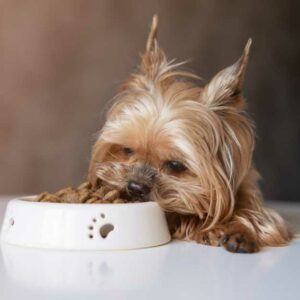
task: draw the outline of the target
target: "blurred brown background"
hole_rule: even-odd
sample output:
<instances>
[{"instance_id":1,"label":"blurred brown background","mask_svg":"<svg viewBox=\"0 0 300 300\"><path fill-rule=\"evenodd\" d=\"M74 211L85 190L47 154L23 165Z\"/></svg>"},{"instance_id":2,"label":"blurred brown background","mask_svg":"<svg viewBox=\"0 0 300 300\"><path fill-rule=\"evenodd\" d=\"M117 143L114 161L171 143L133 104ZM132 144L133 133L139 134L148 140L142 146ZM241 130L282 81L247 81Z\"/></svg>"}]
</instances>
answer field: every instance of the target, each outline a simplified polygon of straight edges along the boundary
<instances>
[{"instance_id":1,"label":"blurred brown background","mask_svg":"<svg viewBox=\"0 0 300 300\"><path fill-rule=\"evenodd\" d=\"M299 200L298 191L300 158L299 129L299 45L298 1L186 1L173 0L165 1L72 1L68 0L28 1L1 0L0 8L0 194L30 194L46 190L52 191L67 185L76 185L84 179L95 135L103 122L104 111L109 100L113 97L119 83L126 77L139 61L138 53L143 51L151 17L155 12L160 16L159 39L169 58L192 59L188 66L207 80L222 68L234 62L239 56L248 37L252 37L254 42L244 88L244 93L248 101L250 113L256 121L258 138L255 159L264 179L262 184L266 198L278 200Z\"/></svg>"}]
</instances>

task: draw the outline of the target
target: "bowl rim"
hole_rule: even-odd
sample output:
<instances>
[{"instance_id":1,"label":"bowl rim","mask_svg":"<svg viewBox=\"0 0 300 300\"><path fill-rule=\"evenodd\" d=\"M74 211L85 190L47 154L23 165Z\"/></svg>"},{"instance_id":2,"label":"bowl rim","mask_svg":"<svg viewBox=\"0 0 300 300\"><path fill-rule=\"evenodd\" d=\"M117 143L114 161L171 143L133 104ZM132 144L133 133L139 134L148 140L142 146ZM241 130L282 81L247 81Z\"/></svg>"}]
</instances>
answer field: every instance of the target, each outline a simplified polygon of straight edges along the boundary
<instances>
[{"instance_id":1,"label":"bowl rim","mask_svg":"<svg viewBox=\"0 0 300 300\"><path fill-rule=\"evenodd\" d=\"M100 207L106 206L106 207L110 206L114 207L129 206L153 206L153 205L157 206L162 209L157 202L153 201L139 202L117 203L68 203L46 202L32 201L28 200L31 199L38 196L39 195L31 195L27 196L20 196L16 198L11 199L9 202L14 201L12 202L25 203L32 205L47 206L49 205L54 206L80 206L85 205L83 206L88 207L102 206Z\"/></svg>"}]
</instances>

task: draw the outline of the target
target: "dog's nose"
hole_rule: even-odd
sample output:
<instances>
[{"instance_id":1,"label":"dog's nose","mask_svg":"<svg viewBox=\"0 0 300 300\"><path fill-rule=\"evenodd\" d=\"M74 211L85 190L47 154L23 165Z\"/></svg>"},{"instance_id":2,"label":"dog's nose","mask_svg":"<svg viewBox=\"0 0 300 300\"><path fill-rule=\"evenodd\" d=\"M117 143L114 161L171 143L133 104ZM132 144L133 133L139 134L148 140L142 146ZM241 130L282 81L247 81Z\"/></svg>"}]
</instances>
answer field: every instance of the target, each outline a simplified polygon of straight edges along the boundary
<instances>
[{"instance_id":1,"label":"dog's nose","mask_svg":"<svg viewBox=\"0 0 300 300\"><path fill-rule=\"evenodd\" d=\"M150 193L150 189L147 185L133 181L129 181L128 186L128 190L129 194L133 195L134 196L143 197Z\"/></svg>"}]
</instances>

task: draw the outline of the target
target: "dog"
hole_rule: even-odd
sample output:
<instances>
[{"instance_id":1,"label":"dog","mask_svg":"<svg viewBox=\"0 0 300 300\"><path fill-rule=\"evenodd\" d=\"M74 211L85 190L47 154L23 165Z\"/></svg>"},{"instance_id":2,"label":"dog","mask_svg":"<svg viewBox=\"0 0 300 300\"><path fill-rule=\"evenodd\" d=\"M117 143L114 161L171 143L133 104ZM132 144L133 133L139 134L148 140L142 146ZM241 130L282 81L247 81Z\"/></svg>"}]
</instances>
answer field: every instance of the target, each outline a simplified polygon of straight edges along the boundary
<instances>
[{"instance_id":1,"label":"dog","mask_svg":"<svg viewBox=\"0 0 300 300\"><path fill-rule=\"evenodd\" d=\"M171 234L175 239L192 240L202 244L225 247L228 251L238 253L251 253L259 251L263 246L282 246L288 244L293 236L283 219L273 210L263 207L263 196L257 183L259 175L252 161L255 140L254 123L245 112L245 102L241 90L252 39L249 39L240 58L232 65L217 73L207 85L200 87L197 83L198 76L183 70L182 63L167 60L165 53L159 46L157 40L158 17L154 15L145 50L139 68L123 83L114 103L108 112L106 121L93 148L87 180L95 187L101 182L113 188L118 189L124 198L134 201L156 201L166 213Z\"/></svg>"}]
</instances>

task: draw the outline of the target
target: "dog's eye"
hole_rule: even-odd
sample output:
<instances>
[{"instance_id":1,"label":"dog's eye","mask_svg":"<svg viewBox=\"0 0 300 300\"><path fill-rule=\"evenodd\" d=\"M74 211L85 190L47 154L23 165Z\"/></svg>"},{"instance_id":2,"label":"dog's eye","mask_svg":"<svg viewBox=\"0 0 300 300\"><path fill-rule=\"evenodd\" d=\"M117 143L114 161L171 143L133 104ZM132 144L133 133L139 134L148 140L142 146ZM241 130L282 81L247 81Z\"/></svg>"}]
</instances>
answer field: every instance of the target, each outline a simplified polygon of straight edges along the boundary
<instances>
[{"instance_id":1,"label":"dog's eye","mask_svg":"<svg viewBox=\"0 0 300 300\"><path fill-rule=\"evenodd\" d=\"M187 169L185 165L179 161L167 161L166 160L165 165L170 171L178 173L185 171Z\"/></svg>"},{"instance_id":2,"label":"dog's eye","mask_svg":"<svg viewBox=\"0 0 300 300\"><path fill-rule=\"evenodd\" d=\"M130 148L128 147L123 147L123 149L122 150L125 155L130 156L135 152Z\"/></svg>"}]
</instances>

